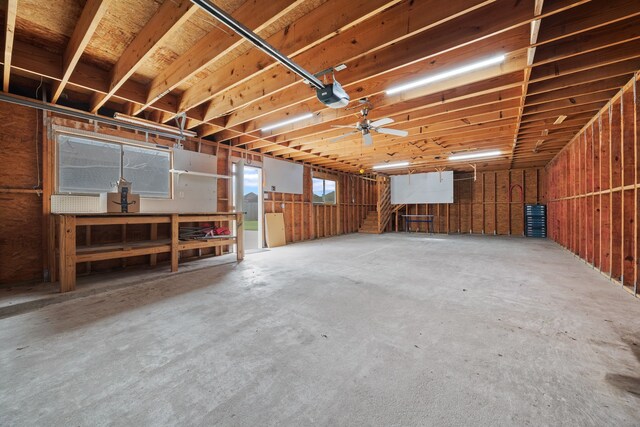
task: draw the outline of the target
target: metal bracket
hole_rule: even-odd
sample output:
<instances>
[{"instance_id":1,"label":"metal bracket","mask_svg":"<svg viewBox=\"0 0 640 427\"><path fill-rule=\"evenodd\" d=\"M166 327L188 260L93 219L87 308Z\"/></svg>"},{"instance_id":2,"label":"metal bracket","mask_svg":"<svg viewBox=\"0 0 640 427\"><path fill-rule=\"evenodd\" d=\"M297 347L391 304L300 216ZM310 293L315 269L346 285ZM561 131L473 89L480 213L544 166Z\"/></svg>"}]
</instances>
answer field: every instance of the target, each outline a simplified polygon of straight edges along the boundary
<instances>
[{"instance_id":1,"label":"metal bracket","mask_svg":"<svg viewBox=\"0 0 640 427\"><path fill-rule=\"evenodd\" d=\"M477 165L475 164L470 164L468 165L472 167L474 173L473 180L474 178L474 183L477 179Z\"/></svg>"},{"instance_id":2,"label":"metal bracket","mask_svg":"<svg viewBox=\"0 0 640 427\"><path fill-rule=\"evenodd\" d=\"M319 72L314 74L315 77L319 78L325 76L329 74L332 74L335 81L335 72L338 72L343 70L347 68L346 64L343 63L334 67L330 67ZM303 83L308 84L311 82L307 79L303 79Z\"/></svg>"}]
</instances>

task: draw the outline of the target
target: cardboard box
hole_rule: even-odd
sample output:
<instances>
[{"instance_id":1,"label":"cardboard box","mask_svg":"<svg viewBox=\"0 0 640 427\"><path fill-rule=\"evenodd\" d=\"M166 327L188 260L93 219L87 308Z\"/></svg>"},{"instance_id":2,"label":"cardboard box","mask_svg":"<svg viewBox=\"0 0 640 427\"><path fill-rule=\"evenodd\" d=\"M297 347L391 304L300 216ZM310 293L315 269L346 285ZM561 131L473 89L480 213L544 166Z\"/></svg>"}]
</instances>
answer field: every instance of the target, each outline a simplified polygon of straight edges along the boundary
<instances>
[{"instance_id":1,"label":"cardboard box","mask_svg":"<svg viewBox=\"0 0 640 427\"><path fill-rule=\"evenodd\" d=\"M140 196L136 194L127 194L126 204L123 205L121 199L121 193L107 193L107 213L120 213L124 212L131 213L140 213Z\"/></svg>"}]
</instances>

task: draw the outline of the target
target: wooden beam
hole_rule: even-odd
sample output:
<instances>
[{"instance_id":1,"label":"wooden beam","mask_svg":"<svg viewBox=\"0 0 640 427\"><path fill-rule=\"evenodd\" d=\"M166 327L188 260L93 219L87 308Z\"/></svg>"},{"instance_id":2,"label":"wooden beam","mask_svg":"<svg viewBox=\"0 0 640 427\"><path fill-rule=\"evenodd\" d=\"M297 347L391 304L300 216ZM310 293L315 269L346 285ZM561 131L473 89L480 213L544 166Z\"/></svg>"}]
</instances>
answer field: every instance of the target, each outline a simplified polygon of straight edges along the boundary
<instances>
[{"instance_id":1,"label":"wooden beam","mask_svg":"<svg viewBox=\"0 0 640 427\"><path fill-rule=\"evenodd\" d=\"M134 114L137 114L151 105L172 90L204 69L222 58L245 42L241 37L232 31L215 28L158 74L151 83L146 95L146 101L135 109ZM255 1L247 1L232 13L233 17L247 27L258 33L299 6L302 0L275 0L261 3L260 7L256 7Z\"/></svg>"},{"instance_id":2,"label":"wooden beam","mask_svg":"<svg viewBox=\"0 0 640 427\"><path fill-rule=\"evenodd\" d=\"M570 10L546 18L540 32L537 43L538 45L547 43L564 38L569 37L622 20L635 16L640 15L637 0L593 0Z\"/></svg>"},{"instance_id":3,"label":"wooden beam","mask_svg":"<svg viewBox=\"0 0 640 427\"><path fill-rule=\"evenodd\" d=\"M95 113L110 97L114 95L139 67L154 51L157 46L173 31L178 28L192 16L199 9L188 0L173 0L164 2L158 10L141 30L120 57L111 71L107 93L105 95L96 93L92 98L91 111Z\"/></svg>"},{"instance_id":4,"label":"wooden beam","mask_svg":"<svg viewBox=\"0 0 640 427\"><path fill-rule=\"evenodd\" d=\"M6 5L5 39L4 54L3 90L5 92L9 92L10 72L11 74L12 59L15 28L17 13L18 0L7 0Z\"/></svg>"},{"instance_id":5,"label":"wooden beam","mask_svg":"<svg viewBox=\"0 0 640 427\"><path fill-rule=\"evenodd\" d=\"M388 72L374 73L371 77L365 72L355 71L349 74L349 79L356 78L355 82L346 81L343 85L348 92L357 92L359 97L368 97L376 109L390 105L404 103L413 98L418 98L433 94L442 94L438 97L441 102L444 94L457 87L470 87L474 83L512 74L525 68L526 64L523 58L523 50L528 40L528 35L525 27L520 27L502 34L496 35L485 40L479 45L475 43L421 60ZM314 118L302 124L298 123L291 128L299 129L307 123L318 123L342 116L351 116L354 110L337 110L324 107L316 99L315 94L309 92L306 99L300 100L301 88L294 86L279 92L276 96L256 102L230 114L227 125L245 122L245 132L251 132L282 119L283 114L294 116L308 112L310 108L317 114ZM478 57L492 56L497 50L505 52L507 57L504 63L458 77L435 83L424 88L417 88L409 94L405 93L389 96L384 91L398 82L407 80L407 76L426 75L475 61ZM283 127L269 133L274 136L288 128ZM379 61L381 69L385 69L384 61Z\"/></svg>"},{"instance_id":6,"label":"wooden beam","mask_svg":"<svg viewBox=\"0 0 640 427\"><path fill-rule=\"evenodd\" d=\"M588 32L582 33L571 37L567 37L538 47L538 51L534 63L535 66L557 61L571 57L606 48L640 38L640 14L628 19L622 20L612 24L596 28Z\"/></svg>"},{"instance_id":7,"label":"wooden beam","mask_svg":"<svg viewBox=\"0 0 640 427\"><path fill-rule=\"evenodd\" d=\"M430 0L419 2L403 2L386 10L366 21L345 30L296 56L294 60L307 69L317 71L358 58L373 50L382 51L389 51L392 43L407 40L426 29L436 27L441 23L488 3L484 1L458 0L447 2ZM268 96L275 91L298 84L301 79L292 73L278 73L278 78L274 80L273 71L257 74L241 84L229 89L221 85L215 91L207 91L207 82L195 86L186 93L181 106L186 109L211 101L204 118L208 119L219 116L248 103ZM243 67L242 62L233 66L239 69ZM397 50L394 55L398 60L401 53ZM323 52L332 52L329 57ZM379 31L382 25L386 31ZM242 100L242 104L238 106L238 100ZM238 97L239 92L244 95Z\"/></svg>"},{"instance_id":8,"label":"wooden beam","mask_svg":"<svg viewBox=\"0 0 640 427\"><path fill-rule=\"evenodd\" d=\"M528 0L507 5L503 3L494 3L462 13L451 19L451 14L444 16L437 15L447 3L449 7L456 6L454 2L422 2L408 3L414 8L425 9L424 13L409 11L410 22L415 31L407 38L406 24L407 15L391 9L387 15L381 15L379 19L384 19L383 24L371 22L372 28L358 26L335 37L331 42L343 47L333 54L332 64L346 62L350 70L340 81L344 84L354 84L364 79L449 51L529 23L534 19L533 10L534 0ZM275 92L299 83L299 79L289 75L279 75L277 80L266 76L252 80L212 98L206 95L202 98L212 100L204 119L220 116L254 101L269 102L268 112L304 101L311 96L299 87L291 89L298 93L298 98L292 99L285 97L286 101L272 106L271 100L283 97L272 96ZM316 50L310 50L297 58L304 67L321 70L326 64L326 56L318 54ZM582 2L559 1L545 14L551 14ZM389 34L395 34L386 25L400 21L404 23L397 24L399 40L390 40ZM369 37L362 37L361 31L366 31ZM378 31L382 24L385 28L384 32ZM485 16L493 16L488 21ZM238 105L238 98L243 103Z\"/></svg>"},{"instance_id":9,"label":"wooden beam","mask_svg":"<svg viewBox=\"0 0 640 427\"><path fill-rule=\"evenodd\" d=\"M56 103L63 91L81 56L104 15L111 0L88 0L85 5L63 55L62 73L62 77L60 81L55 81L53 85L53 93L51 99L51 103Z\"/></svg>"},{"instance_id":10,"label":"wooden beam","mask_svg":"<svg viewBox=\"0 0 640 427\"><path fill-rule=\"evenodd\" d=\"M583 71L587 71L595 68L622 62L629 60L638 60L635 62L640 62L640 39L614 46L594 52L589 52L575 56L551 63L544 64L534 67L531 74L531 81L532 83L576 73Z\"/></svg>"}]
</instances>

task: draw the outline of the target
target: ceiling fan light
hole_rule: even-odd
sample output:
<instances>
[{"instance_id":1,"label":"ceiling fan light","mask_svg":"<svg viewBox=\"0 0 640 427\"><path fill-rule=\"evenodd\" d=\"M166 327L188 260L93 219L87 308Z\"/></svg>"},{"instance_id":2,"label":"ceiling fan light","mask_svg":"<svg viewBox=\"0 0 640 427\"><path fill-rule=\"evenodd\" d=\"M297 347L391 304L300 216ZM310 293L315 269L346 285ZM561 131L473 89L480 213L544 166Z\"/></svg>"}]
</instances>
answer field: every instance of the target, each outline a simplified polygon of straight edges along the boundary
<instances>
[{"instance_id":1,"label":"ceiling fan light","mask_svg":"<svg viewBox=\"0 0 640 427\"><path fill-rule=\"evenodd\" d=\"M260 129L262 132L267 131L298 122L304 120L308 119L313 117L313 113L310 113L303 115L289 119L266 126Z\"/></svg>"},{"instance_id":2,"label":"ceiling fan light","mask_svg":"<svg viewBox=\"0 0 640 427\"><path fill-rule=\"evenodd\" d=\"M386 95L391 95L442 80L460 75L493 65L501 63L506 59L504 53L496 56L447 71L427 77L411 82L386 89Z\"/></svg>"},{"instance_id":3,"label":"ceiling fan light","mask_svg":"<svg viewBox=\"0 0 640 427\"><path fill-rule=\"evenodd\" d=\"M409 166L410 163L407 161L403 162L390 163L375 165L371 168L375 170L384 169L391 169L404 167Z\"/></svg>"},{"instance_id":4,"label":"ceiling fan light","mask_svg":"<svg viewBox=\"0 0 640 427\"><path fill-rule=\"evenodd\" d=\"M456 154L449 156L447 159L451 161L462 160L476 159L485 158L497 157L503 154L500 150L492 150L490 151L485 151L472 153Z\"/></svg>"}]
</instances>

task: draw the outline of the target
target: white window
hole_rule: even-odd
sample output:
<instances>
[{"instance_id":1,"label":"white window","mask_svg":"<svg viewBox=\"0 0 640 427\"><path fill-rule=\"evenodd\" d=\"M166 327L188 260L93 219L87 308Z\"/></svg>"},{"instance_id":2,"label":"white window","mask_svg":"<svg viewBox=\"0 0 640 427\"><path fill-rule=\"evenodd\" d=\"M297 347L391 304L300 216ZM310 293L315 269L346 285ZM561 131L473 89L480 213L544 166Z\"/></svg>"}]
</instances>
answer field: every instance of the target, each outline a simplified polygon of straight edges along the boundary
<instances>
[{"instance_id":1,"label":"white window","mask_svg":"<svg viewBox=\"0 0 640 427\"><path fill-rule=\"evenodd\" d=\"M57 135L57 165L58 193L69 193L92 194L115 191L118 180L121 176L133 184L133 193L146 197L170 198L171 194L170 181L170 151L103 141L82 136L62 134Z\"/></svg>"},{"instance_id":2,"label":"white window","mask_svg":"<svg viewBox=\"0 0 640 427\"><path fill-rule=\"evenodd\" d=\"M315 178L314 176L313 181L313 202L320 204L336 204L336 181L327 179Z\"/></svg>"}]
</instances>

